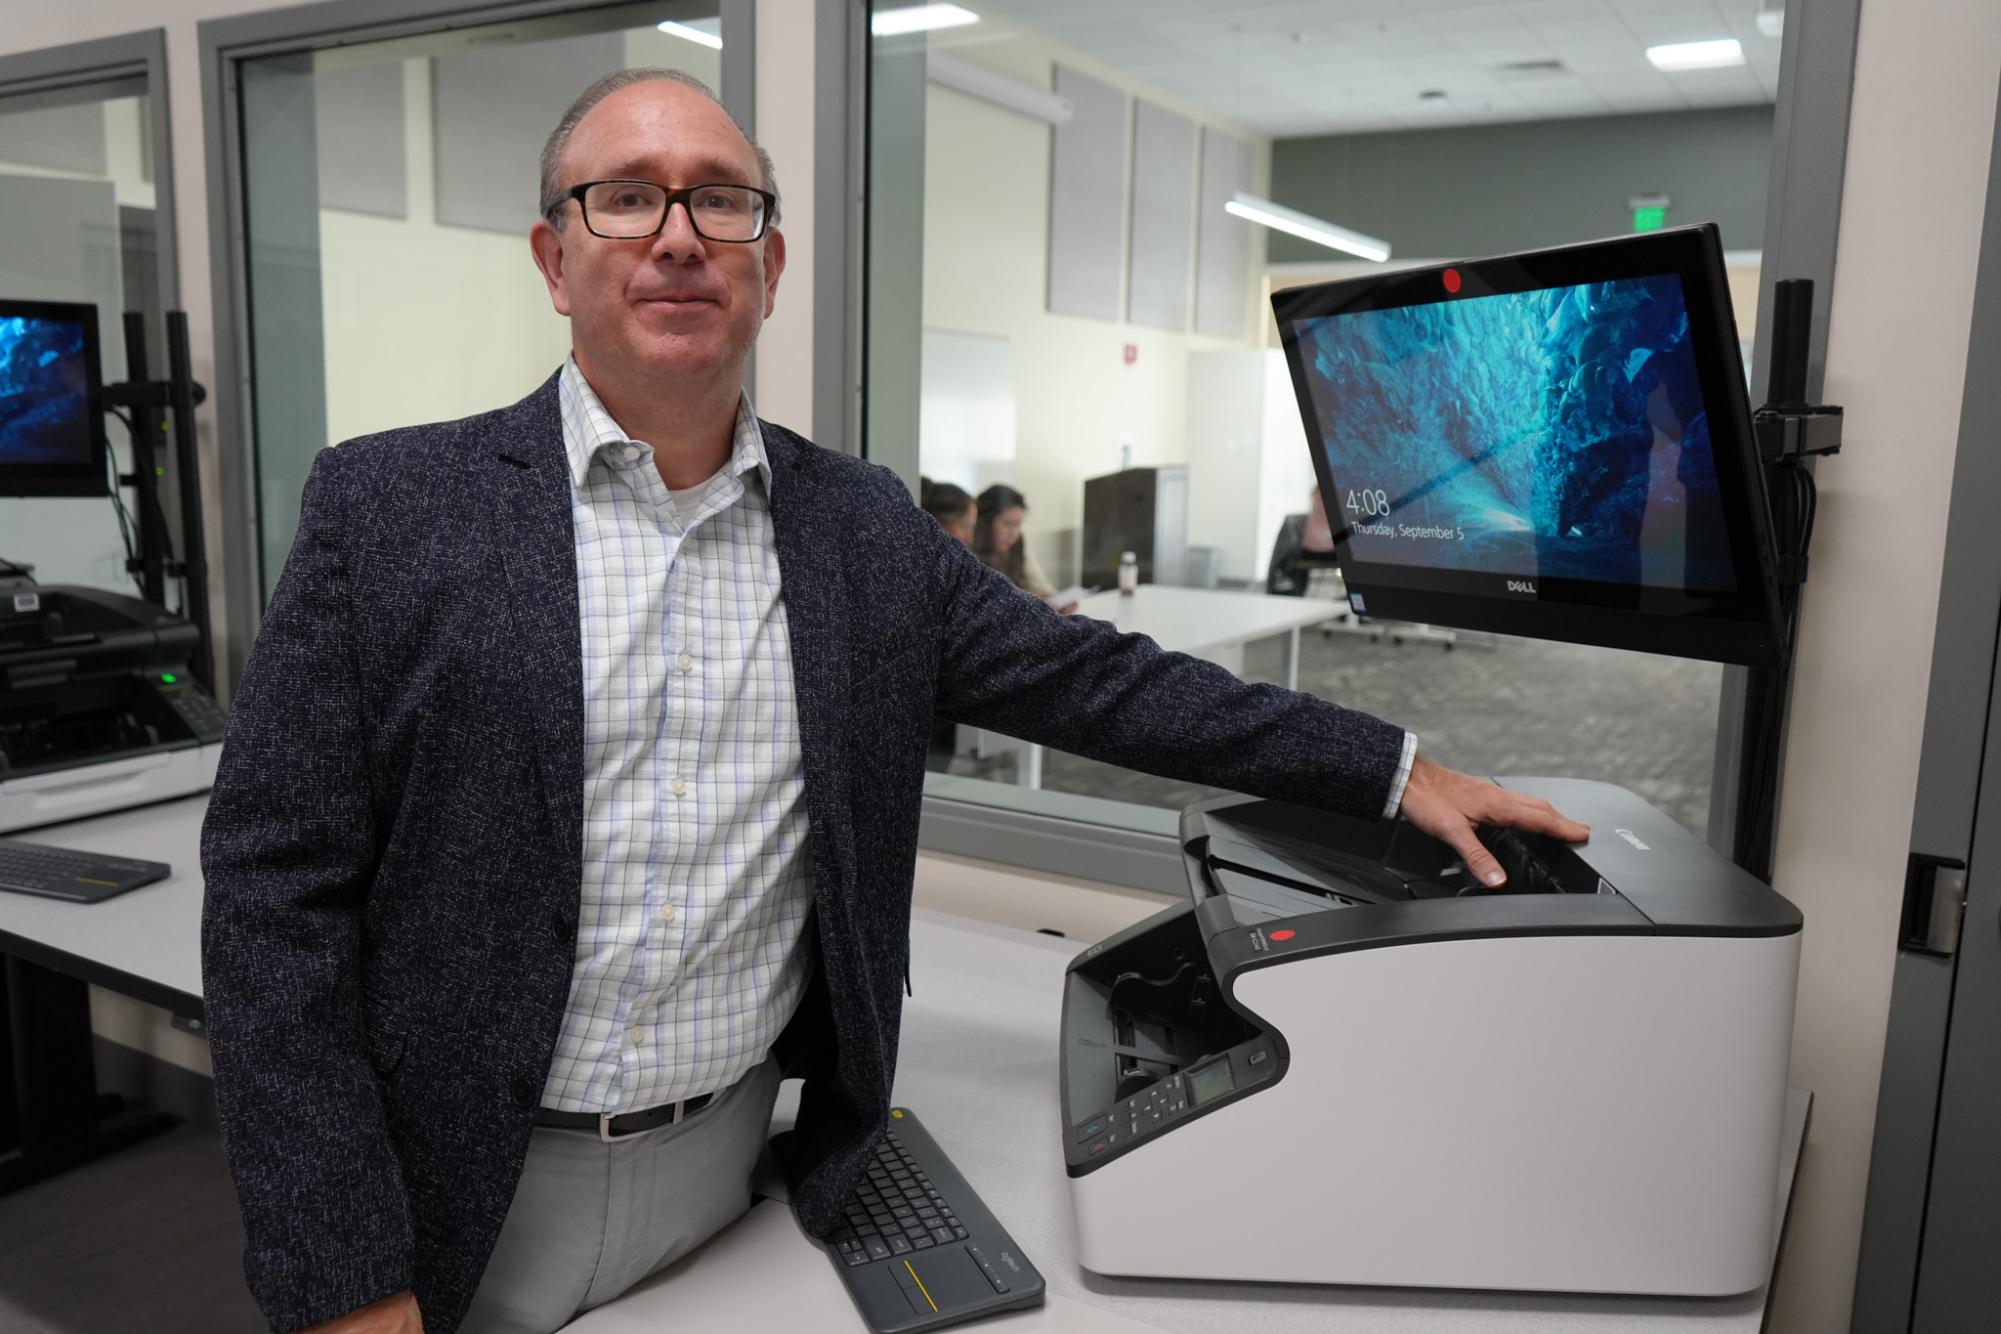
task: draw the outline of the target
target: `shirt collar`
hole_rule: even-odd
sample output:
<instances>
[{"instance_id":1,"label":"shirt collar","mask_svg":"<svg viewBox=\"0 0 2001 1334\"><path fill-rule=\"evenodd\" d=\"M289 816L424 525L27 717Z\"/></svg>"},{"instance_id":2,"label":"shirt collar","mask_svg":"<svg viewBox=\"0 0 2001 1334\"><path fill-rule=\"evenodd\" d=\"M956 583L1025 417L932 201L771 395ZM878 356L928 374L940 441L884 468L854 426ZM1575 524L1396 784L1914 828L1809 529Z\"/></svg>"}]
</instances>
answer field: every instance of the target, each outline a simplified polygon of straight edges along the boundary
<instances>
[{"instance_id":1,"label":"shirt collar","mask_svg":"<svg viewBox=\"0 0 2001 1334\"><path fill-rule=\"evenodd\" d=\"M580 492L592 460L605 448L635 444L649 450L653 447L634 440L610 415L576 363L573 355L565 359L560 376L559 392L565 449L573 485ZM772 474L760 426L747 394L740 392L734 427L733 454L723 469L738 478L755 468L768 496L771 488Z\"/></svg>"}]
</instances>

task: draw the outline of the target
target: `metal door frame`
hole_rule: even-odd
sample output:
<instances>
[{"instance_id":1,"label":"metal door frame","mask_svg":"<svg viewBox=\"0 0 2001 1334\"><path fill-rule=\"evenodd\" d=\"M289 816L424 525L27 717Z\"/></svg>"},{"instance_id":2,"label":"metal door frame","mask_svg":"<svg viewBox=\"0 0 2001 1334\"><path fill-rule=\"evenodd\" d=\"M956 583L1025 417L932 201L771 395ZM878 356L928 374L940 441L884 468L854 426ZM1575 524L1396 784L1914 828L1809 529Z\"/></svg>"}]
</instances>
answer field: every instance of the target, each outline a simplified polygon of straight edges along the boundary
<instances>
[{"instance_id":1,"label":"metal door frame","mask_svg":"<svg viewBox=\"0 0 2001 1334\"><path fill-rule=\"evenodd\" d=\"M1966 363L1966 383L1950 498L1929 692L1910 844L1912 871L1906 889L1907 922L1897 947L1852 1318L1857 1331L1907 1330L1916 1327L1928 1231L1934 1243L1963 1244L1968 1217L1963 1182L1945 1162L1961 1149L1969 1102L1986 1090L1990 1107L2001 1104L2001 1061L1981 1065L1965 1031L1953 1036L1952 1013L1971 990L1991 994L2001 987L2001 845L2001 783L1986 784L1989 763L2001 765L2001 754L1987 745L2001 721L2001 548L1992 539L1993 516L2001 502L2001 401L1984 382L1985 369L2001 363L2001 106L1997 109ZM1952 1188L1942 1200L1932 1188L1943 1165ZM1927 1309L1950 1295L1933 1288Z\"/></svg>"}]
</instances>

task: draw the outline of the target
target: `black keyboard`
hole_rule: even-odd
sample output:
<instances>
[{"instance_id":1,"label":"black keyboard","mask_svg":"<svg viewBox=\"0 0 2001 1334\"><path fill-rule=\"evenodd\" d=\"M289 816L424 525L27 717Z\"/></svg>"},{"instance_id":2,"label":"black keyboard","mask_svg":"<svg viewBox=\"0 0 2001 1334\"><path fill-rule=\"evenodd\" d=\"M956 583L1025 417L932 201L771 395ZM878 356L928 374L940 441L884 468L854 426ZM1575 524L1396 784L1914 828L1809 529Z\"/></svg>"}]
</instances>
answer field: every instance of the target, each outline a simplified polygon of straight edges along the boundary
<instances>
[{"instance_id":1,"label":"black keyboard","mask_svg":"<svg viewBox=\"0 0 2001 1334\"><path fill-rule=\"evenodd\" d=\"M1045 1282L908 1108L893 1108L889 1128L864 1183L845 1207L842 1222L825 1245L868 1325L879 1334L914 1334L1001 1312L1042 1305Z\"/></svg>"},{"instance_id":2,"label":"black keyboard","mask_svg":"<svg viewBox=\"0 0 2001 1334\"><path fill-rule=\"evenodd\" d=\"M96 902L169 876L172 868L167 864L64 849L16 839L0 838L0 890L52 897L78 902Z\"/></svg>"}]
</instances>

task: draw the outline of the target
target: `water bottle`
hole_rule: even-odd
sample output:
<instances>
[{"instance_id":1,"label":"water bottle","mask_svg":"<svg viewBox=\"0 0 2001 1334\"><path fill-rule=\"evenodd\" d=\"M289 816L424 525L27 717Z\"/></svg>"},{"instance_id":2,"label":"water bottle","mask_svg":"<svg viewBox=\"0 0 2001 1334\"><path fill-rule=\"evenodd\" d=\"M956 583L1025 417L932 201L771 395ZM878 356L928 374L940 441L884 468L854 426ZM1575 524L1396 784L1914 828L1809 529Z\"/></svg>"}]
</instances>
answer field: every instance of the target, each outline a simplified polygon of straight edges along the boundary
<instances>
[{"instance_id":1,"label":"water bottle","mask_svg":"<svg viewBox=\"0 0 2001 1334\"><path fill-rule=\"evenodd\" d=\"M1132 596L1136 591L1139 580L1139 573L1136 552L1126 551L1121 554L1118 572L1119 593L1124 596Z\"/></svg>"}]
</instances>

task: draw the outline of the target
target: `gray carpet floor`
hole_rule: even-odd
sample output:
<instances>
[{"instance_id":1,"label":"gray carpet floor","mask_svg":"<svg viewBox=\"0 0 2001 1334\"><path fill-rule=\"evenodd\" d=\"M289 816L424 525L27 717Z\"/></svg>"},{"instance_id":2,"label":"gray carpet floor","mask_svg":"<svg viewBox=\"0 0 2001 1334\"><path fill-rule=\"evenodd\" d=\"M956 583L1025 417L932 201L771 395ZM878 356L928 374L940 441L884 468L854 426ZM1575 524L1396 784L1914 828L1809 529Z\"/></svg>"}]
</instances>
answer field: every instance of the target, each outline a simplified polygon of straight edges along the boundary
<instances>
[{"instance_id":1,"label":"gray carpet floor","mask_svg":"<svg viewBox=\"0 0 2001 1334\"><path fill-rule=\"evenodd\" d=\"M1595 779L1629 787L1699 836L1706 833L1722 672L1715 664L1597 648L1492 636L1463 636L1455 647L1303 630L1299 688L1392 721L1416 732L1425 755L1468 772L1491 775L1551 775ZM1051 751L1044 756L1044 789L1178 808L1223 791L1154 777ZM1283 682L1285 641L1277 637L1247 646L1243 670L1247 680Z\"/></svg>"},{"instance_id":2,"label":"gray carpet floor","mask_svg":"<svg viewBox=\"0 0 2001 1334\"><path fill-rule=\"evenodd\" d=\"M245 1286L242 1267L243 1232L219 1137L184 1127L0 1200L0 1334L256 1334L267 1329Z\"/></svg>"}]
</instances>

